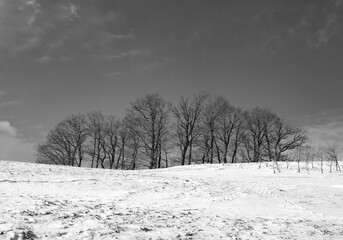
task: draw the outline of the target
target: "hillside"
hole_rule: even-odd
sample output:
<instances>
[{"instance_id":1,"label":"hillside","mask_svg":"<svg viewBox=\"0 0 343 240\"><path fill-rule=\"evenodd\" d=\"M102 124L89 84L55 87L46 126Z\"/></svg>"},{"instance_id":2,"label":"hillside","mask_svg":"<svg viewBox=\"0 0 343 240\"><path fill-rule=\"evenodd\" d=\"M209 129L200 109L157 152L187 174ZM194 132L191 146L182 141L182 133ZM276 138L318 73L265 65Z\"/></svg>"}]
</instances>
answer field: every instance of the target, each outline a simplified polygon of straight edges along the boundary
<instances>
[{"instance_id":1,"label":"hillside","mask_svg":"<svg viewBox=\"0 0 343 240\"><path fill-rule=\"evenodd\" d=\"M327 168L323 175L317 169L311 169L310 174L305 171L297 174L295 165L288 169L282 164L280 174L274 174L270 168L264 165L259 169L257 164L213 165L197 165L157 170L120 171L41 165L0 161L0 239L338 239L343 239L343 173L328 173Z\"/></svg>"}]
</instances>

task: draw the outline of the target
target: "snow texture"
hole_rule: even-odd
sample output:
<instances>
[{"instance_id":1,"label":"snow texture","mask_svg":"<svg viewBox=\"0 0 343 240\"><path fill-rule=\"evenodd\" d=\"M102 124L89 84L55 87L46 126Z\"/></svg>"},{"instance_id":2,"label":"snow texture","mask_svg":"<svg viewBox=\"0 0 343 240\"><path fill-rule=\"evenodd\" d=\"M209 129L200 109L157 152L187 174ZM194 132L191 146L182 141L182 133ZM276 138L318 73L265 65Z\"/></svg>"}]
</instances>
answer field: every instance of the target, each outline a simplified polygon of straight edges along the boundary
<instances>
[{"instance_id":1,"label":"snow texture","mask_svg":"<svg viewBox=\"0 0 343 240\"><path fill-rule=\"evenodd\" d=\"M123 171L79 168L0 161L0 239L156 239L311 239L343 239L343 174L339 172L328 173L328 169L321 174L319 168L311 169L308 175L304 168L299 174L295 164L286 169L286 164L281 165L281 173L273 174L271 167L263 164L260 170L258 164L197 165L157 170Z\"/></svg>"}]
</instances>

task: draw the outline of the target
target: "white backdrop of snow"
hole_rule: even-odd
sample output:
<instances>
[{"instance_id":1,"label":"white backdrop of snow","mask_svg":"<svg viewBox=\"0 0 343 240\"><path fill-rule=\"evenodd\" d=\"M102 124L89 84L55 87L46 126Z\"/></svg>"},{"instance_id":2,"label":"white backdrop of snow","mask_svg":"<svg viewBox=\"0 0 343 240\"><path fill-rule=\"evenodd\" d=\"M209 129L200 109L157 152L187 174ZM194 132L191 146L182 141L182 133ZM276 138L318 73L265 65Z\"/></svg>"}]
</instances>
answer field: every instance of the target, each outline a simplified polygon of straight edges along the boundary
<instances>
[{"instance_id":1,"label":"white backdrop of snow","mask_svg":"<svg viewBox=\"0 0 343 240\"><path fill-rule=\"evenodd\" d=\"M0 161L0 239L338 239L343 239L343 172L328 173L328 168L322 175L318 168L311 169L309 174L303 169L299 174L294 163L286 170L286 165L281 163L281 173L274 174L270 167L263 165L260 170L258 164L197 165L156 170L123 171L79 168Z\"/></svg>"}]
</instances>

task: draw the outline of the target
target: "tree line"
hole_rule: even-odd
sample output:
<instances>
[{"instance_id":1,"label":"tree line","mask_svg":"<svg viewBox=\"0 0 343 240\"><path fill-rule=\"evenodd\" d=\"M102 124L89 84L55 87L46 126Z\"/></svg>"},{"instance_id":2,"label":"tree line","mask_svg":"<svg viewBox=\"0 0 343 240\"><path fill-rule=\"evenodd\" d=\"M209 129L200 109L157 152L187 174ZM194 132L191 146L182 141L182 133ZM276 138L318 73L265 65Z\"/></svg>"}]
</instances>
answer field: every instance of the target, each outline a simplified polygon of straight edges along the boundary
<instances>
[{"instance_id":1,"label":"tree line","mask_svg":"<svg viewBox=\"0 0 343 240\"><path fill-rule=\"evenodd\" d=\"M224 96L212 96L204 91L191 97L181 97L178 103L174 104L166 101L158 94L149 94L131 103L124 117L120 119L114 116L106 116L102 112L96 111L85 114L72 114L57 124L47 135L45 141L36 146L37 158L38 163L78 166L88 166L92 168L133 169L148 168L152 169L180 165L203 163L225 163L269 161L275 163L285 160L286 156L293 150L303 146L307 140L305 132L300 128L294 126L278 116L269 109L257 107L251 110L246 110L233 106Z\"/></svg>"},{"instance_id":2,"label":"tree line","mask_svg":"<svg viewBox=\"0 0 343 240\"><path fill-rule=\"evenodd\" d=\"M326 162L329 168L329 172L337 171L341 171L341 166L340 168L338 157L339 147L336 143L332 143L327 145L326 147L320 146L315 147L310 145L304 145L296 148L292 150L291 154L288 155L293 161L297 162L298 172L302 171L301 170L300 162L304 162L306 171L309 173L311 169L316 169L315 162L319 163L319 167L322 174L324 171L324 162ZM289 161L287 161L287 169L289 165Z\"/></svg>"}]
</instances>

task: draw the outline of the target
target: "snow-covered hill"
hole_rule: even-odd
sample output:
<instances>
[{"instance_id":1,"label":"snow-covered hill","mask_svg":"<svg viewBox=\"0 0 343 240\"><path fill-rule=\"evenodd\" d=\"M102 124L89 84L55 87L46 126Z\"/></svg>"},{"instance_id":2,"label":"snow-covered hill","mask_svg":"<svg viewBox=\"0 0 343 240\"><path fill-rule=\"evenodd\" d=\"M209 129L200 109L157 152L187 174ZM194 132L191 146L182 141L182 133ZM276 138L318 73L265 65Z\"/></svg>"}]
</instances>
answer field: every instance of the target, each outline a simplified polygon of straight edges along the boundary
<instances>
[{"instance_id":1,"label":"snow-covered hill","mask_svg":"<svg viewBox=\"0 0 343 240\"><path fill-rule=\"evenodd\" d=\"M41 165L0 161L0 239L343 239L343 173L321 173L317 170L311 170L309 176L305 170L298 174L295 165L287 170L285 164L281 166L281 173L274 174L270 168L263 165L261 169L254 164L216 165L198 165L157 170L119 171Z\"/></svg>"}]
</instances>

